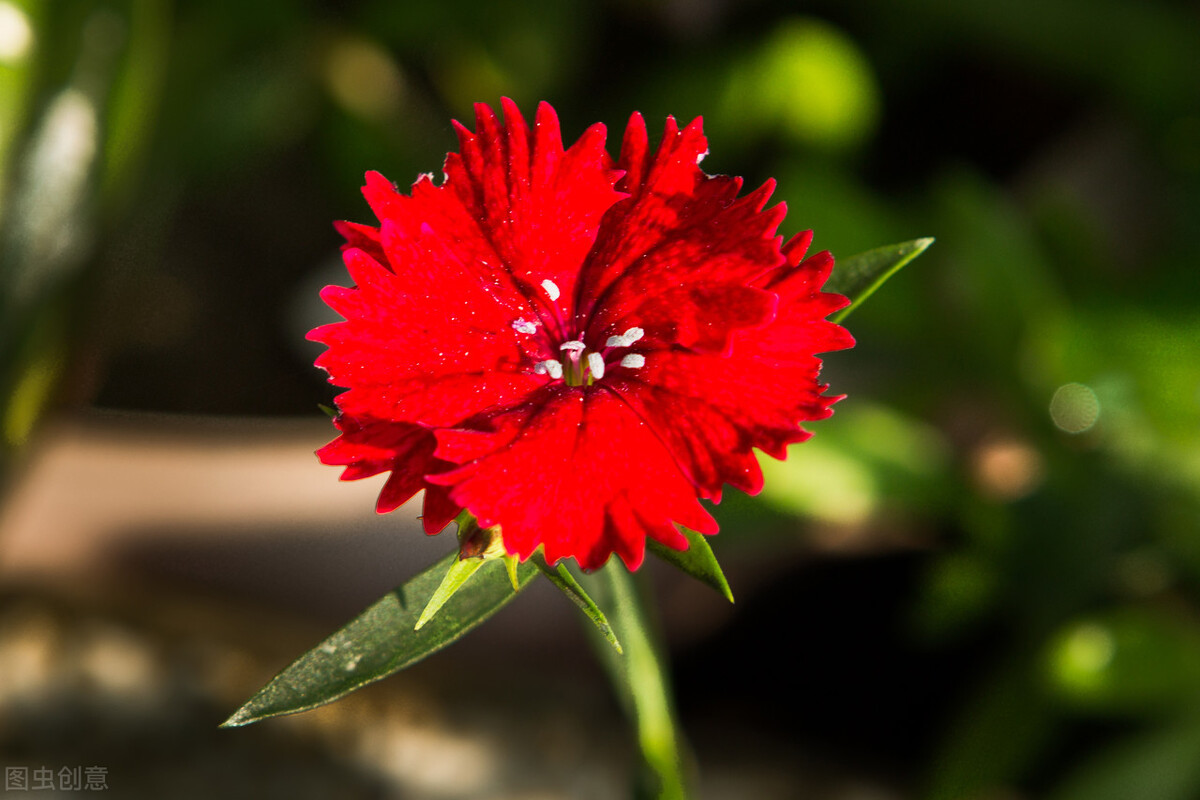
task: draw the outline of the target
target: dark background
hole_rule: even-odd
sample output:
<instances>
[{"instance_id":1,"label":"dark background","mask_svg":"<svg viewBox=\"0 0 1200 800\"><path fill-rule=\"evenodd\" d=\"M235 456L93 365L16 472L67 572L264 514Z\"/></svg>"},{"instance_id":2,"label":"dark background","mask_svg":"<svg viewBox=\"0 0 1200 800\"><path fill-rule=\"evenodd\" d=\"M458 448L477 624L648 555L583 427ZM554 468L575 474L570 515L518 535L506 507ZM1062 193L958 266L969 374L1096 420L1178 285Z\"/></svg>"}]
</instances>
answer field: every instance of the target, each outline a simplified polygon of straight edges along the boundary
<instances>
[{"instance_id":1,"label":"dark background","mask_svg":"<svg viewBox=\"0 0 1200 800\"><path fill-rule=\"evenodd\" d=\"M48 421L138 412L231 419L309 416L333 396L302 334L329 316L315 296L323 283L343 282L332 219L371 220L357 189L367 168L405 185L456 147L450 118L472 124L471 102L513 97L529 114L542 98L557 108L568 141L597 119L608 124L611 151L631 111L642 110L655 131L667 114L704 117L711 148L705 170L743 175L752 186L774 176L789 211L782 233L814 228L816 245L840 256L925 235L938 242L848 319L859 346L828 358L824 377L848 398L785 463L768 464L761 498L730 497L719 509L723 531L713 547L729 569L740 602L701 621L670 577L659 594L675 665L681 714L700 751L800 754L908 798L1187 798L1200 796L1200 77L1200 9L1188 2L998 0L989 3L733 2L729 0L444 2L85 2L0 2L0 406L7 481L17 487ZM195 593L249 604L221 560L190 575ZM179 561L141 558L144 573ZM552 662L529 667L551 682Z\"/></svg>"}]
</instances>

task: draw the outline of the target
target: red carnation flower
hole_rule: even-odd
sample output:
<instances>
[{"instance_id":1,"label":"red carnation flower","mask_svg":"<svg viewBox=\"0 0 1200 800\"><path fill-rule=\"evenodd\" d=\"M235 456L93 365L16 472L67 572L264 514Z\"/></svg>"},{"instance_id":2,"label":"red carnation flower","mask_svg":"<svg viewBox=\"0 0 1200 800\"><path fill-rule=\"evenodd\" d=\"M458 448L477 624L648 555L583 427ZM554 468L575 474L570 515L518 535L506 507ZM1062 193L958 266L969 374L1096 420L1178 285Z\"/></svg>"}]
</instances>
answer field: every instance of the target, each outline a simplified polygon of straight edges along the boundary
<instances>
[{"instance_id":1,"label":"red carnation flower","mask_svg":"<svg viewBox=\"0 0 1200 800\"><path fill-rule=\"evenodd\" d=\"M698 500L719 501L724 483L755 494L763 483L752 447L782 459L787 445L810 436L798 423L828 417L834 401L818 381L819 353L851 347L850 334L824 318L848 301L820 290L834 263L827 251L803 260L812 233L801 234L782 246L776 230L786 211L782 204L764 210L773 182L739 198L741 178L707 175L697 166L707 150L699 118L682 130L668 117L662 143L652 151L642 116L632 115L615 164L604 149L605 127L597 123L565 150L554 110L543 102L531 129L512 102L503 100L503 124L487 105L476 105L476 131L457 125L461 152L447 155L442 185L423 175L404 196L378 173L367 173L364 194L380 226L341 223L345 262L355 287L327 287L321 297L346 320L312 330L310 338L329 346L316 362L344 392L337 399L339 437L317 452L323 463L345 466L343 480L391 472L377 503L379 512L390 511L424 488L424 528L438 533L465 507L486 527L499 526L506 550L525 559L542 545L548 562L573 556L585 570L600 567L614 551L633 569L641 565L647 536L679 550L687 546L675 523L711 535L718 527Z\"/></svg>"}]
</instances>

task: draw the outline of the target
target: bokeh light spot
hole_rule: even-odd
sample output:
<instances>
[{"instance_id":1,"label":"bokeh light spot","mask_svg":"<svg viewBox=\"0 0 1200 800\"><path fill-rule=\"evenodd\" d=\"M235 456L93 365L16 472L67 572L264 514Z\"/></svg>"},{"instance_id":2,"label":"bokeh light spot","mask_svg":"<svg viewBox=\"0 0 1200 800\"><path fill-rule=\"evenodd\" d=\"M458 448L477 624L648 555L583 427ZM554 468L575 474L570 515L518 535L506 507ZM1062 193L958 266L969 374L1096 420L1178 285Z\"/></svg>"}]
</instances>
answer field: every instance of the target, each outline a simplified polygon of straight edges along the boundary
<instances>
[{"instance_id":1,"label":"bokeh light spot","mask_svg":"<svg viewBox=\"0 0 1200 800\"><path fill-rule=\"evenodd\" d=\"M1058 388L1052 397L1049 409L1052 420L1059 429L1072 434L1082 433L1092 428L1099 419L1101 409L1099 401L1094 391L1088 386L1078 383L1068 383Z\"/></svg>"},{"instance_id":2,"label":"bokeh light spot","mask_svg":"<svg viewBox=\"0 0 1200 800\"><path fill-rule=\"evenodd\" d=\"M805 442L804 452L789 453L787 461L759 457L759 462L764 475L763 498L782 509L838 525L859 525L865 522L877 507L879 490L869 469L859 460L815 441Z\"/></svg>"},{"instance_id":3,"label":"bokeh light spot","mask_svg":"<svg viewBox=\"0 0 1200 800\"><path fill-rule=\"evenodd\" d=\"M58 362L50 358L45 358L34 362L21 374L11 395L2 421L3 439L10 447L16 447L25 443L39 418L53 389L60 371Z\"/></svg>"},{"instance_id":4,"label":"bokeh light spot","mask_svg":"<svg viewBox=\"0 0 1200 800\"><path fill-rule=\"evenodd\" d=\"M1029 495L1041 485L1044 477L1044 461L1039 452L1026 442L1009 439L998 439L984 442L973 455L972 464L975 480L984 494L1002 501L1013 501Z\"/></svg>"},{"instance_id":5,"label":"bokeh light spot","mask_svg":"<svg viewBox=\"0 0 1200 800\"><path fill-rule=\"evenodd\" d=\"M1115 655L1116 649L1115 637L1106 626L1093 622L1078 624L1062 638L1054 653L1052 669L1057 682L1065 688L1080 693L1089 693L1099 688L1104 684L1106 672Z\"/></svg>"},{"instance_id":6,"label":"bokeh light spot","mask_svg":"<svg viewBox=\"0 0 1200 800\"><path fill-rule=\"evenodd\" d=\"M854 41L832 25L813 19L794 19L781 24L766 40L747 73L742 74L731 90L743 95L737 102L748 114L775 128L792 140L818 146L837 148L853 145L863 140L873 129L879 113L879 92L871 66Z\"/></svg>"},{"instance_id":7,"label":"bokeh light spot","mask_svg":"<svg viewBox=\"0 0 1200 800\"><path fill-rule=\"evenodd\" d=\"M369 119L381 120L398 113L405 91L404 75L389 54L370 41L354 38L344 38L333 44L325 61L325 76L327 87L336 101L350 112Z\"/></svg>"},{"instance_id":8,"label":"bokeh light spot","mask_svg":"<svg viewBox=\"0 0 1200 800\"><path fill-rule=\"evenodd\" d=\"M12 3L0 0L0 63L14 64L24 60L31 50L33 42L33 30L25 13Z\"/></svg>"}]
</instances>

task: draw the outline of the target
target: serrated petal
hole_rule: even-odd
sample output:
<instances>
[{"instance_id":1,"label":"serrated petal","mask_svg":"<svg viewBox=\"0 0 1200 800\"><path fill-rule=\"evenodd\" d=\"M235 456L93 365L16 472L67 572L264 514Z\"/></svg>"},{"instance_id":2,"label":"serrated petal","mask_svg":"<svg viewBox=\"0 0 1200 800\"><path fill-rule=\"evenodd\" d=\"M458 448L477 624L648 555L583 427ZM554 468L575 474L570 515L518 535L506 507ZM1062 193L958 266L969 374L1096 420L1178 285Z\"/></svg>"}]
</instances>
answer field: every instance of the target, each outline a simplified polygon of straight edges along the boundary
<instances>
[{"instance_id":1,"label":"serrated petal","mask_svg":"<svg viewBox=\"0 0 1200 800\"><path fill-rule=\"evenodd\" d=\"M591 126L571 147L564 147L557 117L547 104L540 105L531 126L507 98L500 115L477 104L474 130L454 122L461 147L446 157L443 184L422 175L405 195L378 173L368 173L363 192L380 225L337 223L352 287L327 287L321 296L345 321L319 327L309 337L329 347L316 361L345 392L337 397L339 437L320 451L322 461L343 465L346 480L391 471L378 504L383 512L425 489L425 530L436 533L464 507L487 526L500 526L506 549L525 558L541 546L550 562L574 556L585 569L598 568L614 552L632 568L641 563L647 537L679 550L687 546L676 525L712 534L717 527L698 499L719 500L725 483L755 493L762 483L754 448L782 458L787 444L808 437L799 423L828 416L835 397L825 396L816 354L852 345L851 337L824 317L848 301L821 291L833 262L826 252L801 261L813 236L804 233L783 245L776 231L786 209L767 206L773 182L740 197L741 179L706 175L697 164L708 148L698 119L682 129L669 117L661 143L652 149L640 114L630 118L616 163L603 151L604 126Z\"/></svg>"},{"instance_id":2,"label":"serrated petal","mask_svg":"<svg viewBox=\"0 0 1200 800\"><path fill-rule=\"evenodd\" d=\"M773 299L747 284L784 262L775 231L784 214L783 206L762 210L773 188L772 182L739 199L740 178L706 175L697 165L697 158L708 149L699 118L680 131L673 118L669 119L660 146L651 154L641 116L633 115L625 134L618 166L625 173L616 188L630 194L609 211L580 277L578 315L596 337L635 325L645 328L648 343L710 351L725 350L733 330L764 324L773 314Z\"/></svg>"},{"instance_id":3,"label":"serrated petal","mask_svg":"<svg viewBox=\"0 0 1200 800\"><path fill-rule=\"evenodd\" d=\"M827 418L832 412L830 406L840 398L826 396L818 378L821 362L815 354L851 347L854 341L843 328L825 320L825 316L844 305L844 298L818 291L833 262L828 253L821 253L801 264L787 266L763 278L763 287L778 293L779 309L773 321L761 327L743 329L734 333L729 356L674 349L648 353L643 369L622 371L610 384L664 441L702 496L719 501L724 483L754 495L762 488L762 475L752 451L755 447L777 458L783 458L788 444L809 438L799 423ZM803 255L803 248L791 248L792 257Z\"/></svg>"},{"instance_id":4,"label":"serrated petal","mask_svg":"<svg viewBox=\"0 0 1200 800\"><path fill-rule=\"evenodd\" d=\"M429 480L447 486L453 501L472 511L483 526L500 525L506 548L526 559L541 545L549 562L574 556L583 569L598 569L614 551L633 569L641 563L647 535L679 548L681 537L672 525L673 521L704 533L716 533L716 524L697 502L694 488L643 421L612 393L594 386L587 390L560 385L543 389L524 404L492 416L490 431L438 430L436 457L463 465Z\"/></svg>"}]
</instances>

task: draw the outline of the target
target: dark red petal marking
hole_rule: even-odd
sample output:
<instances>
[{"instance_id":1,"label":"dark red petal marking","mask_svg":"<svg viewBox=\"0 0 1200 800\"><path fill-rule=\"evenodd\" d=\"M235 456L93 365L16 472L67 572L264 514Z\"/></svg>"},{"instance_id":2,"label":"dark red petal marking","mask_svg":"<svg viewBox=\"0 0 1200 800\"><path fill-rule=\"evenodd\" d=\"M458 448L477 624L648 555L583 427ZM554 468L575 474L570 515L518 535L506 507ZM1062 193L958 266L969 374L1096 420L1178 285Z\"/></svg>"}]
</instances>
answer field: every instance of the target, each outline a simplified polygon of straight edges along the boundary
<instances>
[{"instance_id":1,"label":"dark red petal marking","mask_svg":"<svg viewBox=\"0 0 1200 800\"><path fill-rule=\"evenodd\" d=\"M434 535L440 532L459 515L463 509L451 500L446 487L426 482L422 518L423 530L430 535ZM431 468L431 473L441 472L454 466L445 462L435 459Z\"/></svg>"},{"instance_id":2,"label":"dark red petal marking","mask_svg":"<svg viewBox=\"0 0 1200 800\"><path fill-rule=\"evenodd\" d=\"M344 221L338 221L333 224L335 228L347 241L341 246L342 252L354 248L361 249L378 262L382 264L387 264L387 258L383 251L378 228L356 223Z\"/></svg>"},{"instance_id":3,"label":"dark red petal marking","mask_svg":"<svg viewBox=\"0 0 1200 800\"><path fill-rule=\"evenodd\" d=\"M652 428L665 443L703 496L719 501L724 482L752 494L761 490L762 476L751 448L758 448L777 458L785 458L787 445L809 437L798 422L822 419L832 414L830 406L840 398L824 396L818 376L821 363L815 354L851 347L854 343L847 331L823 318L846 304L846 298L818 291L833 264L829 253L820 253L797 267L790 264L763 279L764 287L778 293L780 309L768 325L736 331L728 357L679 349L647 353L643 369L618 371L608 382ZM802 238L789 247L789 261L802 255L806 243Z\"/></svg>"},{"instance_id":4,"label":"dark red petal marking","mask_svg":"<svg viewBox=\"0 0 1200 800\"><path fill-rule=\"evenodd\" d=\"M556 384L541 390L525 404L492 416L493 431L438 430L438 457L464 466L429 479L449 487L452 500L473 512L483 526L501 525L506 548L526 559L541 544L549 561L574 556L585 570L599 568L614 551L633 569L641 564L647 535L678 549L687 546L672 521L705 533L716 533L716 524L696 500L695 490L654 435L616 396L601 388L579 389Z\"/></svg>"},{"instance_id":5,"label":"dark red petal marking","mask_svg":"<svg viewBox=\"0 0 1200 800\"><path fill-rule=\"evenodd\" d=\"M436 442L430 431L417 425L379 421L364 422L341 417L334 421L341 433L339 437L317 451L318 457L323 464L344 466L341 480L356 480L392 470L377 503L377 510L381 513L391 511L411 498L424 484L424 475L432 458Z\"/></svg>"},{"instance_id":6,"label":"dark red petal marking","mask_svg":"<svg viewBox=\"0 0 1200 800\"><path fill-rule=\"evenodd\" d=\"M649 153L644 121L635 113L626 130L618 166L626 172L616 188L631 195L608 211L580 279L578 318L595 337L636 325L645 329L647 344L674 345L708 351L726 349L731 331L770 320L774 302L764 294L747 289L748 282L783 263L775 230L785 214L782 205L762 211L774 185L769 183L740 199L741 179L706 175L696 164L708 147L698 118L681 131L670 117L658 151ZM731 314L714 313L723 308L737 311Z\"/></svg>"},{"instance_id":7,"label":"dark red petal marking","mask_svg":"<svg viewBox=\"0 0 1200 800\"><path fill-rule=\"evenodd\" d=\"M340 436L317 451L318 457L323 464L345 466L341 480L358 480L391 470L375 506L378 513L390 512L406 502L419 490L425 489L423 520L426 533L437 534L462 510L450 500L444 487L430 484L425 479L425 474L444 470L452 465L435 458L433 452L437 442L431 431L418 425L375 420L363 422L357 419L341 416L335 420L335 426L342 432Z\"/></svg>"}]
</instances>

